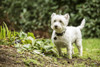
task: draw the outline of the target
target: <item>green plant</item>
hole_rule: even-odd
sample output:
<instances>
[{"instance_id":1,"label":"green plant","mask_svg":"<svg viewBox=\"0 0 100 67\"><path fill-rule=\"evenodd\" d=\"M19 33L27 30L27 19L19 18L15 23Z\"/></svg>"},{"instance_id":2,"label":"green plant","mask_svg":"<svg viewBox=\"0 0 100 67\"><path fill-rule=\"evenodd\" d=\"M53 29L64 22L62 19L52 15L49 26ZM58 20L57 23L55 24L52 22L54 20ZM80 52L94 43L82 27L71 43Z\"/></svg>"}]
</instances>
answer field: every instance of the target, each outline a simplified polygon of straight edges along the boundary
<instances>
[{"instance_id":1,"label":"green plant","mask_svg":"<svg viewBox=\"0 0 100 67\"><path fill-rule=\"evenodd\" d=\"M25 51L29 51L33 53L41 54L50 55L57 56L57 52L55 50L53 43L52 44L51 40L47 39L35 39L35 38L34 34L29 32L28 33L22 32L24 31L18 32L8 30L8 28L6 24L5 25L5 22L3 26L0 26L0 44L7 45L13 45L14 43L15 47L19 48L16 50L20 53L24 52Z\"/></svg>"},{"instance_id":2,"label":"green plant","mask_svg":"<svg viewBox=\"0 0 100 67\"><path fill-rule=\"evenodd\" d=\"M0 3L0 21L2 21L2 20L9 24L10 27L15 27L17 31L18 30L22 30L28 32L26 31L41 30L47 30L45 31L51 32L50 25L50 17L53 12L60 14L62 14L69 13L71 18L70 19L69 25L78 26L81 22L81 21L84 17L86 20L86 25L82 32L83 33L83 37L99 37L100 39L100 18L99 20L100 14L100 3L99 5L100 0L65 0L54 0L56 1L50 0L43 0L45 1L39 0L35 1L31 0L1 0ZM15 46L18 48L18 52L30 51L32 53L42 54L49 55L57 55L57 53L55 49L53 43L52 45L51 40L39 39L35 39L34 34L32 33L17 32L8 30L7 26L5 24L4 26L0 26L0 44L12 45L13 44L16 42ZM87 58L90 57L93 59L100 60L99 58L100 48L97 46L99 46L99 40L94 38L91 44L91 40L82 41L84 42L83 45L85 51L83 52L85 56L82 56ZM96 55L95 57L92 55ZM2 22L0 23L1 25L2 23ZM97 40L98 42L96 42ZM93 48L94 47L96 48ZM88 49L85 49L86 48Z\"/></svg>"},{"instance_id":3,"label":"green plant","mask_svg":"<svg viewBox=\"0 0 100 67\"><path fill-rule=\"evenodd\" d=\"M10 0L9 1L5 0L0 2L2 3L2 9L4 10L4 14L8 14L8 15L11 20L9 21L14 22L12 23L16 25L16 29L21 29L25 31L29 31L29 28L32 32L32 28L34 30L40 29L47 30L48 28L47 27L51 25L49 23L48 25L48 20L44 20L47 19L49 18L49 16L47 17L45 16L52 14L47 12L51 11L49 10L54 11L54 9L55 9L59 6L56 6L55 2L54 4L52 0L51 1L47 0L49 1L45 0L45 1L38 0L34 2L33 0L27 1L29 0L22 1L24 0L18 0L14 1ZM47 6L46 8L42 8L44 7L48 4L52 4L52 6ZM8 5L10 7L8 10ZM42 23L41 21L42 19ZM47 28L44 28L45 27Z\"/></svg>"},{"instance_id":4,"label":"green plant","mask_svg":"<svg viewBox=\"0 0 100 67\"><path fill-rule=\"evenodd\" d=\"M1 42L0 43L3 44L9 45L10 43L10 45L14 44L15 39L17 35L17 32L13 31L15 32L13 32L7 29L9 28L7 26L4 22L3 26L0 26L0 40Z\"/></svg>"},{"instance_id":5,"label":"green plant","mask_svg":"<svg viewBox=\"0 0 100 67\"><path fill-rule=\"evenodd\" d=\"M56 0L55 1L51 0L43 0L45 1L39 0L35 1L31 0L30 1L28 0L22 1L24 0L13 0L15 1L9 0L1 0L0 3L1 3L0 6L2 7L1 9L1 13L0 15L2 15L1 18L4 18L2 17L7 16L6 22L11 22L11 24L10 24L12 27L15 26L14 28L17 30L30 31L37 30L41 30L45 31L50 32L52 31L50 27L50 18L52 13L54 12L60 14L62 14L69 13L71 18L70 19L69 25L78 26L81 22L81 21L84 17L86 20L86 24L84 29L82 33L83 33L83 37L100 37L99 34L100 36L100 22L99 24L100 20L99 18L100 8L99 10L100 6L99 3L100 1L98 0L86 0L82 1L78 0L58 0L60 1ZM10 21L7 20L9 19Z\"/></svg>"},{"instance_id":6,"label":"green plant","mask_svg":"<svg viewBox=\"0 0 100 67\"><path fill-rule=\"evenodd\" d=\"M20 53L23 53L25 51L29 51L33 53L39 54L43 54L51 56L58 56L58 55L55 49L54 44L50 41L52 40L46 39L35 39L29 36L28 37L21 39L21 42L16 44L15 47L19 49L16 50Z\"/></svg>"}]
</instances>

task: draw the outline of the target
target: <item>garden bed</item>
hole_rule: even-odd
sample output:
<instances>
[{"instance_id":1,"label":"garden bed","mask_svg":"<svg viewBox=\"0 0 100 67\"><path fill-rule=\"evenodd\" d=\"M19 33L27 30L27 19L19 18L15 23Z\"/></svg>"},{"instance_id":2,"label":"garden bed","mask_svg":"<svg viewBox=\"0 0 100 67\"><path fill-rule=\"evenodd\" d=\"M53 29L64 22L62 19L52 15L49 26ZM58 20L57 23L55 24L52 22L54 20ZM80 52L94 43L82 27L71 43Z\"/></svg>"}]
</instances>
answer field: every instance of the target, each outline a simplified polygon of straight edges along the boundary
<instances>
[{"instance_id":1,"label":"garden bed","mask_svg":"<svg viewBox=\"0 0 100 67\"><path fill-rule=\"evenodd\" d=\"M29 52L25 52L21 54L17 52L16 48L12 46L10 46L0 45L0 67L23 67L21 66L26 67L26 66L33 67L35 66L40 67L62 67L77 66L98 66L96 67L100 66L100 61L93 60L89 57L86 59L84 59L77 57L74 56L72 60L69 59L65 57L58 57L60 58L56 57L52 57L43 55L34 54Z\"/></svg>"}]
</instances>

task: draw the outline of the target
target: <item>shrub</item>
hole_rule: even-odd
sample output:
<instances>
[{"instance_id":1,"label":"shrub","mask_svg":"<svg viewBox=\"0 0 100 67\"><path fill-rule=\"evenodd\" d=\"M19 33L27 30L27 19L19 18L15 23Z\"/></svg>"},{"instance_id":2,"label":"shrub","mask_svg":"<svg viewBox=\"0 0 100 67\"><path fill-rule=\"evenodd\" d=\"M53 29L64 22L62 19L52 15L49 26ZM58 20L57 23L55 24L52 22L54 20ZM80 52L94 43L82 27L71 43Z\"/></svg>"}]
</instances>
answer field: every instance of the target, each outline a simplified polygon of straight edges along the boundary
<instances>
[{"instance_id":1,"label":"shrub","mask_svg":"<svg viewBox=\"0 0 100 67\"><path fill-rule=\"evenodd\" d=\"M69 13L71 18L70 19L69 25L71 25L75 26L79 25L82 19L85 18L86 20L86 25L83 31L83 36L86 37L100 37L99 34L100 36L100 23L99 23L100 21L99 16L100 18L99 12L100 14L100 4L99 6L100 1L98 0L83 0L85 1L81 0L53 0L55 1L51 0L35 0L37 1L29 0L31 1L27 0L2 0L0 1L2 9L1 12L2 13L4 14L2 16L6 14L6 16L8 16L10 20L12 27L14 27L18 30L21 29L25 31L41 30L51 32L50 25L50 17L53 12L55 12L59 14L62 14Z\"/></svg>"}]
</instances>

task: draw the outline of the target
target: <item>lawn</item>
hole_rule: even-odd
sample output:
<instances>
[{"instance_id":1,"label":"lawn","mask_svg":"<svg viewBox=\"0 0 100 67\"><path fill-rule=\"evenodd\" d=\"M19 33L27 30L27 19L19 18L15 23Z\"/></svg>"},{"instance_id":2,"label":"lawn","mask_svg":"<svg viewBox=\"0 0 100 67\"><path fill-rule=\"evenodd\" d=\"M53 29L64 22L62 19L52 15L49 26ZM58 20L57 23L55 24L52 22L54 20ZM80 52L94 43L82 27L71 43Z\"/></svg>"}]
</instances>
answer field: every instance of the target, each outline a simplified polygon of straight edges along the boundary
<instances>
[{"instance_id":1,"label":"lawn","mask_svg":"<svg viewBox=\"0 0 100 67\"><path fill-rule=\"evenodd\" d=\"M96 60L100 61L100 39L92 38L94 39L83 39L82 46L83 44L83 54L82 58L86 58L84 59L88 58L92 60ZM79 54L78 53L78 50L75 44L74 43L75 48L74 46L75 55Z\"/></svg>"},{"instance_id":2,"label":"lawn","mask_svg":"<svg viewBox=\"0 0 100 67\"><path fill-rule=\"evenodd\" d=\"M93 39L83 39L83 58L89 58L93 60L97 60L100 61L100 39L95 39L97 38Z\"/></svg>"}]
</instances>

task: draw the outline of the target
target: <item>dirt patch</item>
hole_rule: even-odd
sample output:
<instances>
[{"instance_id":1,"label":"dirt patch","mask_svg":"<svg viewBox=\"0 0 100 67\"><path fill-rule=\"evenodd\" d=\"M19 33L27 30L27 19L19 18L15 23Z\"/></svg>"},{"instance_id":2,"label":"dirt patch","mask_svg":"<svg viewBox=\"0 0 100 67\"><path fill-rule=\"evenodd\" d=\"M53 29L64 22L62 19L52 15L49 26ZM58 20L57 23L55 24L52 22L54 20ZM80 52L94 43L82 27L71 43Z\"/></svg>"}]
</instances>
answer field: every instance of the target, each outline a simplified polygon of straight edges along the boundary
<instances>
[{"instance_id":1,"label":"dirt patch","mask_svg":"<svg viewBox=\"0 0 100 67\"><path fill-rule=\"evenodd\" d=\"M58 61L60 61L60 64L62 60L66 60L68 64L72 65L73 67L75 63L80 64L84 63L86 66L94 66L99 67L100 65L100 61L93 60L89 57L88 59L82 59L78 57L73 57L73 59L69 59L65 57L63 58L58 58Z\"/></svg>"},{"instance_id":2,"label":"dirt patch","mask_svg":"<svg viewBox=\"0 0 100 67\"><path fill-rule=\"evenodd\" d=\"M0 46L0 67L20 67L25 66L23 62L20 61L20 54L17 53L15 48L6 46ZM21 62L18 62L19 61Z\"/></svg>"},{"instance_id":3,"label":"dirt patch","mask_svg":"<svg viewBox=\"0 0 100 67\"><path fill-rule=\"evenodd\" d=\"M18 53L16 48L3 45L0 45L0 67L63 67L67 64L61 65L63 64L53 61L55 60L50 57L41 55L33 54L29 52L24 52L26 53L20 54Z\"/></svg>"},{"instance_id":4,"label":"dirt patch","mask_svg":"<svg viewBox=\"0 0 100 67\"><path fill-rule=\"evenodd\" d=\"M75 65L76 63L76 65L79 64L83 63L87 66L94 66L99 67L100 65L100 61L92 60L90 59L92 58L84 59L83 59L75 57L72 59L71 60L67 58L62 58L50 57L41 55L33 54L28 52L22 53L24 54L20 54L15 50L17 49L11 46L9 47L10 46L0 45L0 67L28 67L26 66L31 67L71 67Z\"/></svg>"}]
</instances>

